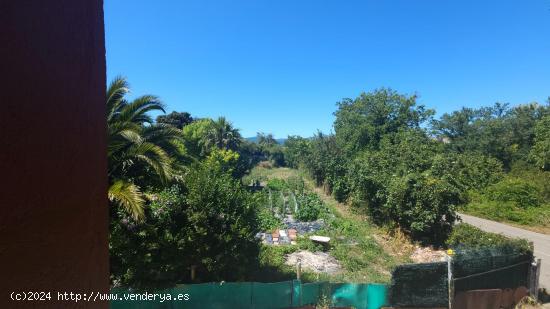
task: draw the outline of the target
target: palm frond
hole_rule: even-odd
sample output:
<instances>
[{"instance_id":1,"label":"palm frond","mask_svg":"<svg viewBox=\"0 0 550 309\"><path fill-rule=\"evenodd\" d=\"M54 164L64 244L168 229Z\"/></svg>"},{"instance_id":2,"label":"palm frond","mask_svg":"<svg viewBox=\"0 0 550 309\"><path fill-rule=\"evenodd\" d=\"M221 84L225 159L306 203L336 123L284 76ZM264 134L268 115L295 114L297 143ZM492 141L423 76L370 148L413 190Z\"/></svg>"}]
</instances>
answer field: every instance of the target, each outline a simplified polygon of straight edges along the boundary
<instances>
[{"instance_id":1,"label":"palm frond","mask_svg":"<svg viewBox=\"0 0 550 309\"><path fill-rule=\"evenodd\" d=\"M123 110L120 110L119 121L124 122L138 122L136 119L145 115L149 112L158 110L159 111L165 112L164 105L158 97L151 95L146 95L139 97L130 103L125 106Z\"/></svg>"},{"instance_id":2,"label":"palm frond","mask_svg":"<svg viewBox=\"0 0 550 309\"><path fill-rule=\"evenodd\" d=\"M135 184L118 179L108 188L108 196L109 200L114 202L123 207L128 214L138 221L143 220L144 216L144 199L142 198L142 194L139 188Z\"/></svg>"},{"instance_id":3,"label":"palm frond","mask_svg":"<svg viewBox=\"0 0 550 309\"><path fill-rule=\"evenodd\" d=\"M125 78L121 76L116 76L111 82L107 90L107 116L108 120L112 118L118 108L124 100L123 99L126 94L129 93L129 86Z\"/></svg>"},{"instance_id":4,"label":"palm frond","mask_svg":"<svg viewBox=\"0 0 550 309\"><path fill-rule=\"evenodd\" d=\"M144 162L155 170L156 173L160 180L164 182L168 180L172 177L171 160L170 156L160 147L154 144L145 142L132 146L128 151L132 156Z\"/></svg>"}]
</instances>

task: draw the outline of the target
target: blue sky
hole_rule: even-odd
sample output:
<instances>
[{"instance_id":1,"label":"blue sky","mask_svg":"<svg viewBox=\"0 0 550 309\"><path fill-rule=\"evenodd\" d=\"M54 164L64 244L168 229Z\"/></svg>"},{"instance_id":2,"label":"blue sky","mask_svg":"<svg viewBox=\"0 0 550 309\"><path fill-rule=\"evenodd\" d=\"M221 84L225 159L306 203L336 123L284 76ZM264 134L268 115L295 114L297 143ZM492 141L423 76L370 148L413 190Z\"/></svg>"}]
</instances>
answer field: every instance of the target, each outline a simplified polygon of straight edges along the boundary
<instances>
[{"instance_id":1,"label":"blue sky","mask_svg":"<svg viewBox=\"0 0 550 309\"><path fill-rule=\"evenodd\" d=\"M418 93L420 103L437 110L438 115L466 106L472 107L492 104L497 101L517 104L535 101L542 102L550 95L550 0L505 1L435 0L378 0L374 1L318 0L224 0L220 1L200 0L186 1L105 0L105 18L108 80L117 75L127 76L135 95L158 94L168 106L168 110L186 111L197 117L227 116L245 137L253 136L259 131L274 133L277 138L292 134L311 136L317 129L327 132L331 131L336 101L381 87L390 87L402 93Z\"/></svg>"}]
</instances>

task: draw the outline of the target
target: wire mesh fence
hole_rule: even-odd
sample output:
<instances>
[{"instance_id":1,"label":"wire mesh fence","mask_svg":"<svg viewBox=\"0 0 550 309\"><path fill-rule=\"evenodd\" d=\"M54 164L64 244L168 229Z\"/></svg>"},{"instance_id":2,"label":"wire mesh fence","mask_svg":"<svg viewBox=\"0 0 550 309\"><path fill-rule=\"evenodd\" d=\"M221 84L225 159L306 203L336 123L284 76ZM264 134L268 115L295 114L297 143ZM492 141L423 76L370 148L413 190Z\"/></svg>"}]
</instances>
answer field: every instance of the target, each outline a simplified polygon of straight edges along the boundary
<instances>
[{"instance_id":1,"label":"wire mesh fence","mask_svg":"<svg viewBox=\"0 0 550 309\"><path fill-rule=\"evenodd\" d=\"M453 297L455 293L463 291L483 289L497 289L514 288L522 286L529 287L530 270L533 259L532 251L503 246L501 247L482 248L474 250L464 250L459 248L451 260L450 269L447 262L402 265L397 267L392 274L392 282L390 288L390 301L393 306L440 307L447 307L449 303L449 297ZM449 285L449 277L452 278Z\"/></svg>"}]
</instances>

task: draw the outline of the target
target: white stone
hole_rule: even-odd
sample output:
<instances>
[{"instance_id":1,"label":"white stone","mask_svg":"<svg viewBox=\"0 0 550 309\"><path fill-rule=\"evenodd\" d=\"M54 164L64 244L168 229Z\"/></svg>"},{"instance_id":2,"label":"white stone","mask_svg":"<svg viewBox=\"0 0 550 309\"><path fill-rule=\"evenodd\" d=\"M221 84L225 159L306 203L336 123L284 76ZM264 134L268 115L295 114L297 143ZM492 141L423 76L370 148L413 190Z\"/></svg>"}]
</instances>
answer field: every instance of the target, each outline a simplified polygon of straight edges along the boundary
<instances>
[{"instance_id":1,"label":"white stone","mask_svg":"<svg viewBox=\"0 0 550 309\"><path fill-rule=\"evenodd\" d=\"M327 243L330 241L330 237L321 236L313 235L314 236L310 236L309 239L316 242Z\"/></svg>"}]
</instances>

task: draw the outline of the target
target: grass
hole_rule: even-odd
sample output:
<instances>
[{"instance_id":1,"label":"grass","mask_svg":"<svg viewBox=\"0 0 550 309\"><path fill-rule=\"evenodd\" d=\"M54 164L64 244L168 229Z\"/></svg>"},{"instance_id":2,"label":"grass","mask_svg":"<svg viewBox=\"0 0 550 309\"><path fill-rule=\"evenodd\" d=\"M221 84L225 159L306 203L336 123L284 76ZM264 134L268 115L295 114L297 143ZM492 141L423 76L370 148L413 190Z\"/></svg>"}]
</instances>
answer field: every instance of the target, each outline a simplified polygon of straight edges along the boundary
<instances>
[{"instance_id":1,"label":"grass","mask_svg":"<svg viewBox=\"0 0 550 309\"><path fill-rule=\"evenodd\" d=\"M287 179L292 176L300 175L298 171L294 169L284 167L274 168L269 168L258 166L250 171L250 173L243 178L243 183L250 183L250 180L258 180L264 183L272 179Z\"/></svg>"},{"instance_id":2,"label":"grass","mask_svg":"<svg viewBox=\"0 0 550 309\"><path fill-rule=\"evenodd\" d=\"M389 233L372 225L364 215L352 211L345 205L339 203L320 189L313 186L313 182L300 171L287 168L275 168L255 167L249 176L264 181L277 178L282 179L299 176L303 177L306 183L307 190L315 192L328 207L330 214L325 216L327 225L324 229L315 233L319 235L331 237L331 245L329 251L343 266L343 272L334 275L318 274L303 271L302 281L313 281L326 280L336 282L373 282L386 283L390 281L391 271L396 265L406 262L410 262L409 257L413 247L403 235L390 236ZM300 250L318 251L322 249L307 239L299 239L298 244L293 246L262 246L260 257L262 269L258 274L260 280L287 280L295 277L295 271L293 267L284 265L285 255Z\"/></svg>"},{"instance_id":3,"label":"grass","mask_svg":"<svg viewBox=\"0 0 550 309\"><path fill-rule=\"evenodd\" d=\"M550 234L550 204L544 204L537 207L533 207L521 208L516 206L512 203L477 200L474 200L460 210L467 214L513 225L525 229L545 234Z\"/></svg>"}]
</instances>

